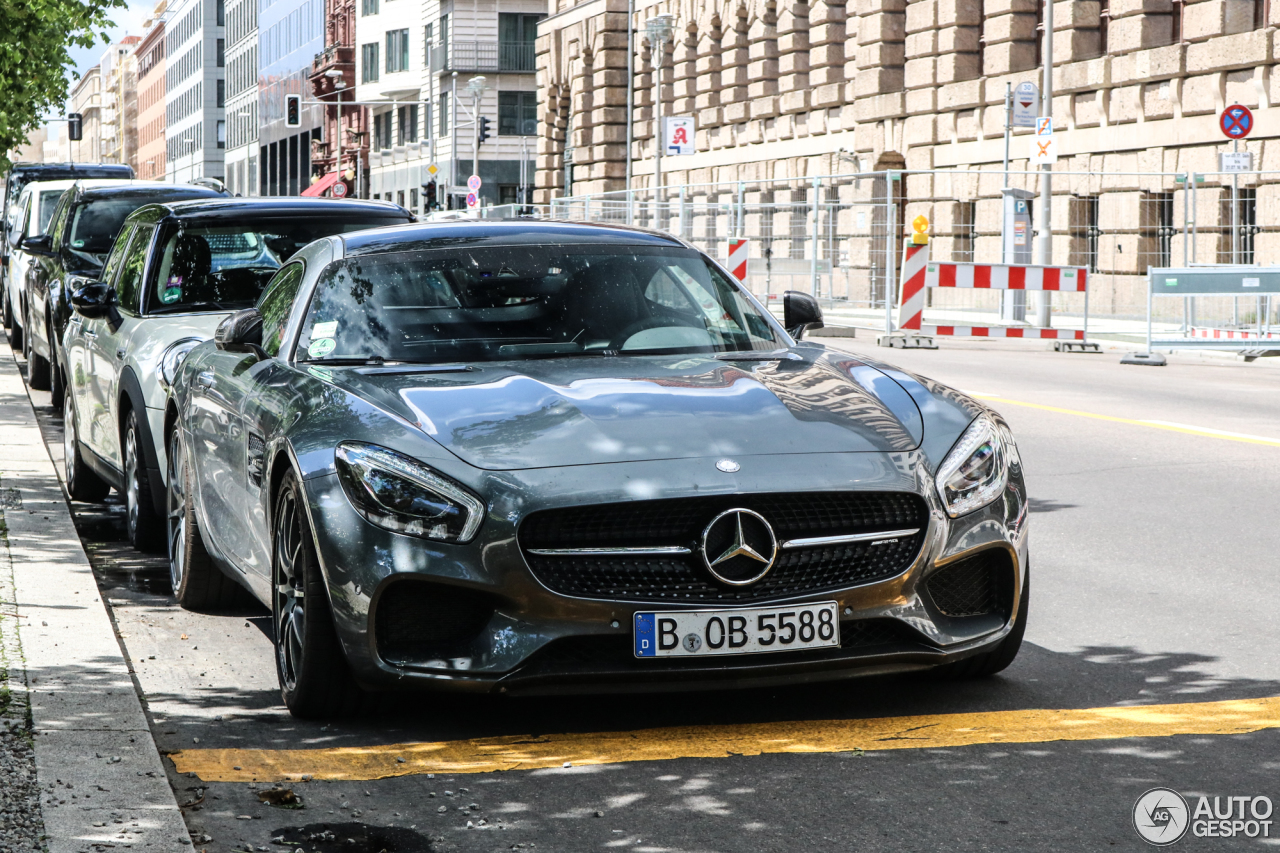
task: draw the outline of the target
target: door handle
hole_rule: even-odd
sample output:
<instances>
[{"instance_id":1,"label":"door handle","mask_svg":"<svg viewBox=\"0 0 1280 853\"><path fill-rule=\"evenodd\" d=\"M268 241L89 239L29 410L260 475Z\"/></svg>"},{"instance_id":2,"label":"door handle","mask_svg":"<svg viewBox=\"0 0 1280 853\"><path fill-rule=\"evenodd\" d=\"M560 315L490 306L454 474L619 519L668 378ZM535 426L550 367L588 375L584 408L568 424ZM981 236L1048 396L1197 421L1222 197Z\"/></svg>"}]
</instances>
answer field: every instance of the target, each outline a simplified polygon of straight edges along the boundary
<instances>
[{"instance_id":1,"label":"door handle","mask_svg":"<svg viewBox=\"0 0 1280 853\"><path fill-rule=\"evenodd\" d=\"M89 340L93 340L97 338L97 333L86 329L83 333L84 337Z\"/></svg>"},{"instance_id":2,"label":"door handle","mask_svg":"<svg viewBox=\"0 0 1280 853\"><path fill-rule=\"evenodd\" d=\"M197 375L195 383L198 387L206 389L212 385L213 381L213 375L212 371L203 371Z\"/></svg>"},{"instance_id":3,"label":"door handle","mask_svg":"<svg viewBox=\"0 0 1280 853\"><path fill-rule=\"evenodd\" d=\"M125 348L120 348L116 350L116 359L123 359L125 352Z\"/></svg>"}]
</instances>

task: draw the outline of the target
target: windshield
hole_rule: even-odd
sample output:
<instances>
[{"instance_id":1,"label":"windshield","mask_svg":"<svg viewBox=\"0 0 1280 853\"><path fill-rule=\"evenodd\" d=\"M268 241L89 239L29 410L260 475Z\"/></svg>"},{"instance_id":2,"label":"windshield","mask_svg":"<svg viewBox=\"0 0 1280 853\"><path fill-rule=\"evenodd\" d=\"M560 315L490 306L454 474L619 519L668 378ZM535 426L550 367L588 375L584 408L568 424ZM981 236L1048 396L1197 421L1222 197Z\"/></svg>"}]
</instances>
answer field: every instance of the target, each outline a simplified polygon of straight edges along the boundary
<instances>
[{"instance_id":1,"label":"windshield","mask_svg":"<svg viewBox=\"0 0 1280 853\"><path fill-rule=\"evenodd\" d=\"M391 220L384 218L347 221L329 218L313 221L245 221L233 225L212 227L185 227L171 235L164 244L154 287L149 289L145 310L149 313L172 313L196 310L232 310L253 305L274 273L299 250L311 242L328 236L404 222L403 218Z\"/></svg>"},{"instance_id":2,"label":"windshield","mask_svg":"<svg viewBox=\"0 0 1280 853\"><path fill-rule=\"evenodd\" d=\"M73 254L95 266L101 267L126 217L140 206L146 203L146 199L126 197L91 201L77 206L72 216L65 243Z\"/></svg>"},{"instance_id":3,"label":"windshield","mask_svg":"<svg viewBox=\"0 0 1280 853\"><path fill-rule=\"evenodd\" d=\"M357 360L420 362L502 360L558 356L768 350L782 346L767 320L738 288L696 251L674 247L588 246L550 247L507 246L503 247L402 252L348 259L332 264L321 276L296 350L299 360L326 362Z\"/></svg>"}]
</instances>

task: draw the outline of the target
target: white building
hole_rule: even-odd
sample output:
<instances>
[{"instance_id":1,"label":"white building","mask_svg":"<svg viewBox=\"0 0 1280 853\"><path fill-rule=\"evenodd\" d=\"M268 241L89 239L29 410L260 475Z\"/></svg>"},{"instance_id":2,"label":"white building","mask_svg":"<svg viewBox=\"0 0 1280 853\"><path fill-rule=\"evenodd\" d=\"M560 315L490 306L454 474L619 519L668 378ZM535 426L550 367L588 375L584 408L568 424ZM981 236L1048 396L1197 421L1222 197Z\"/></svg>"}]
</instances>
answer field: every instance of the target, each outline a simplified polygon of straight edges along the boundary
<instances>
[{"instance_id":1,"label":"white building","mask_svg":"<svg viewBox=\"0 0 1280 853\"><path fill-rule=\"evenodd\" d=\"M226 119L226 138L225 171L228 190L235 195L249 196L258 194L258 14L259 0L226 0Z\"/></svg>"},{"instance_id":2,"label":"white building","mask_svg":"<svg viewBox=\"0 0 1280 853\"><path fill-rule=\"evenodd\" d=\"M537 130L535 55L536 22L546 15L547 0L502 0L476 0L463 6L442 0L427 0L419 5L407 0L358 0L356 51L356 100L371 104L370 196L396 202L420 214L429 198L420 190L433 184L439 206L462 206L467 178L475 171L482 180L481 198L488 204L524 202L521 186L532 187ZM474 98L467 92L470 79L483 75L485 87L479 101L479 115L488 118L490 138L480 145L478 169L473 167L475 131ZM438 170L433 179L428 167L434 163Z\"/></svg>"},{"instance_id":3,"label":"white building","mask_svg":"<svg viewBox=\"0 0 1280 853\"><path fill-rule=\"evenodd\" d=\"M226 8L224 0L177 0L169 9L166 39L166 178L172 182L185 183L200 177L224 179L226 138L225 105L225 30Z\"/></svg>"}]
</instances>

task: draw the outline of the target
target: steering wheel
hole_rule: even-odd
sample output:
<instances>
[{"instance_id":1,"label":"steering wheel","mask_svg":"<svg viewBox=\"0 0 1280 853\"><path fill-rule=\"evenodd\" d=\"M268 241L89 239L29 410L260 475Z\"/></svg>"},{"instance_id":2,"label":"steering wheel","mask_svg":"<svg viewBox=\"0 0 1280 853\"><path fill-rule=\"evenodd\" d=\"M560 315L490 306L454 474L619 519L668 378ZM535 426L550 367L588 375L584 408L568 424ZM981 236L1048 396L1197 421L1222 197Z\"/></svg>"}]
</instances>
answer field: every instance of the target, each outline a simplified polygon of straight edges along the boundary
<instances>
[{"instance_id":1,"label":"steering wheel","mask_svg":"<svg viewBox=\"0 0 1280 853\"><path fill-rule=\"evenodd\" d=\"M626 342L637 333L653 328L674 327L680 327L699 328L692 324L674 322L672 318L662 317L647 317L633 322L625 327L610 340L609 349L617 351L621 351Z\"/></svg>"}]
</instances>

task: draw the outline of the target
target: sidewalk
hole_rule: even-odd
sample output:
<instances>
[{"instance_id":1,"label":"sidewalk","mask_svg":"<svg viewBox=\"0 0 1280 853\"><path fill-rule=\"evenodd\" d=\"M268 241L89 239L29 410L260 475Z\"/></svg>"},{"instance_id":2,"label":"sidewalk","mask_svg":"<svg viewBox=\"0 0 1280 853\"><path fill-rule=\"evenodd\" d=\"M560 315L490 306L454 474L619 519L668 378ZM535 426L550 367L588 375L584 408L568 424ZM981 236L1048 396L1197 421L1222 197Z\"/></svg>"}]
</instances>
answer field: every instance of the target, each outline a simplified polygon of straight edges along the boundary
<instances>
[{"instance_id":1,"label":"sidewalk","mask_svg":"<svg viewBox=\"0 0 1280 853\"><path fill-rule=\"evenodd\" d=\"M193 849L186 827L169 784L132 677L71 518L62 487L43 440L14 357L7 346L0 346L0 506L7 538L0 546L0 634L9 668L9 687L15 696L6 715L0 700L0 732L7 725L25 735L27 705L40 803L29 815L30 822L42 823L48 853L87 853L110 850L180 851ZM23 783L23 755L14 764L0 764L0 788ZM11 737L3 743L27 741Z\"/></svg>"}]
</instances>

